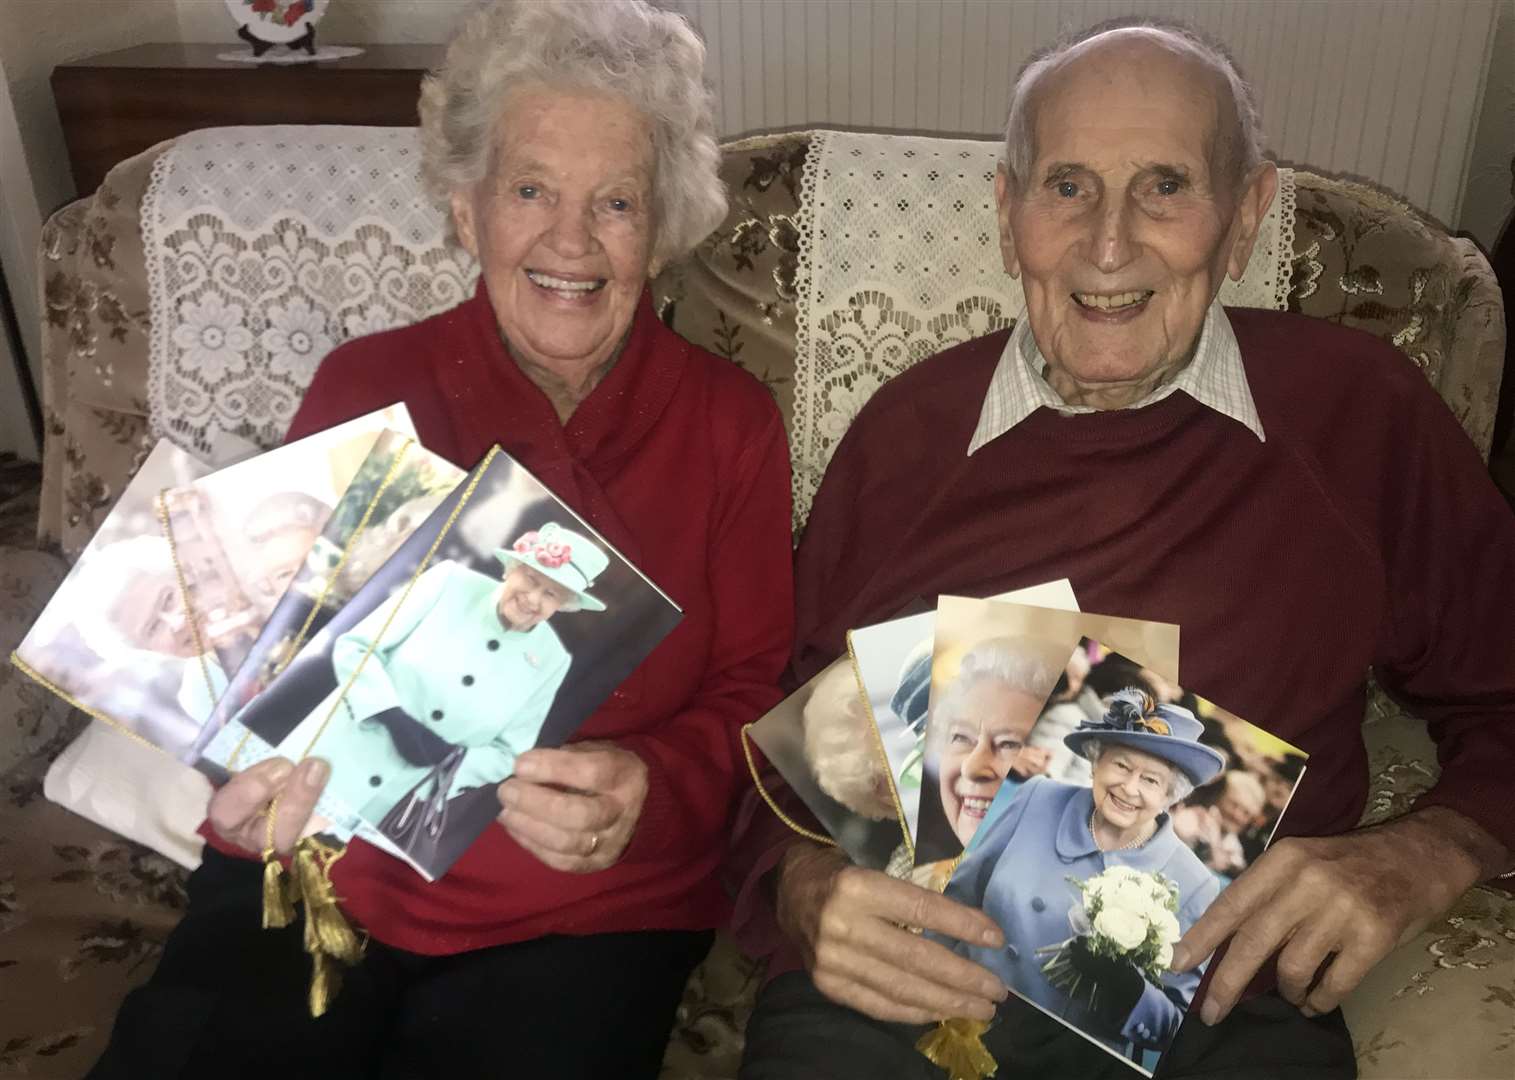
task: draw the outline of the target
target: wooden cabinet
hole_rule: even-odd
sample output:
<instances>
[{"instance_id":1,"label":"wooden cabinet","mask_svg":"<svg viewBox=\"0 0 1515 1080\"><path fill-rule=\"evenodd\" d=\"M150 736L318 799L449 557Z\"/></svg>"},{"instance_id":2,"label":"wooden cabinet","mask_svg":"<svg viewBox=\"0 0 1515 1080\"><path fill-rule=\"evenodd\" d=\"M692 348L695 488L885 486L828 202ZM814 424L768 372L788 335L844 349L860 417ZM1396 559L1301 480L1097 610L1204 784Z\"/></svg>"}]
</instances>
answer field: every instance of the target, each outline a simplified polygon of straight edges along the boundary
<instances>
[{"instance_id":1,"label":"wooden cabinet","mask_svg":"<svg viewBox=\"0 0 1515 1080\"><path fill-rule=\"evenodd\" d=\"M306 124L415 125L420 82L427 71L441 64L443 46L368 46L360 56L336 61L278 65L216 60L217 54L235 50L239 46L230 44L143 45L64 64L54 69L51 82L79 195L93 192L111 166L163 140L200 128L224 125L287 123Z\"/></svg>"}]
</instances>

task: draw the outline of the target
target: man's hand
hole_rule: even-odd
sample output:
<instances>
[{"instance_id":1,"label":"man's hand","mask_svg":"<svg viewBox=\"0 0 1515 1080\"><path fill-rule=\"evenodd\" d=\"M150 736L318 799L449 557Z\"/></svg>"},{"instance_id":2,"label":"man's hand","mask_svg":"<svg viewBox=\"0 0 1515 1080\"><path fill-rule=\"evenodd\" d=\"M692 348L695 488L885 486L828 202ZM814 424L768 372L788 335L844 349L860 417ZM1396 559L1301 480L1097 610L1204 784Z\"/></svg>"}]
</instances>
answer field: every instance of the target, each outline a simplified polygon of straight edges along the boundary
<instances>
[{"instance_id":1,"label":"man's hand","mask_svg":"<svg viewBox=\"0 0 1515 1080\"><path fill-rule=\"evenodd\" d=\"M305 830L319 795L329 777L329 766L322 759L308 758L296 766L285 758L268 758L236 774L212 796L207 813L211 825L223 839L248 851L262 852L268 844L268 813L276 798L274 846L279 854L288 854Z\"/></svg>"},{"instance_id":2,"label":"man's hand","mask_svg":"<svg viewBox=\"0 0 1515 1080\"><path fill-rule=\"evenodd\" d=\"M586 873L605 869L618 861L631 840L648 791L647 766L636 754L609 743L585 741L557 749L531 749L517 758L514 775L499 786L498 795L504 809L496 820L523 847L548 866L567 872Z\"/></svg>"},{"instance_id":3,"label":"man's hand","mask_svg":"<svg viewBox=\"0 0 1515 1080\"><path fill-rule=\"evenodd\" d=\"M999 979L987 970L904 927L929 929L978 946L1003 947L1003 934L986 914L919 887L852 864L838 849L798 842L787 851L779 867L777 909L780 925L801 947L817 988L833 1000L881 1020L921 1024L949 1017L994 1018L996 1006L1009 993Z\"/></svg>"},{"instance_id":4,"label":"man's hand","mask_svg":"<svg viewBox=\"0 0 1515 1080\"><path fill-rule=\"evenodd\" d=\"M1194 967L1234 933L1229 949L1212 977L1199 1015L1208 1025L1226 1017L1261 965L1276 952L1280 994L1311 1016L1332 1010L1390 950L1425 927L1477 881L1500 873L1509 857L1502 845L1470 820L1446 808L1431 807L1382 825L1330 837L1284 839L1275 844L1218 897L1175 947L1172 969L1178 971Z\"/></svg>"}]
</instances>

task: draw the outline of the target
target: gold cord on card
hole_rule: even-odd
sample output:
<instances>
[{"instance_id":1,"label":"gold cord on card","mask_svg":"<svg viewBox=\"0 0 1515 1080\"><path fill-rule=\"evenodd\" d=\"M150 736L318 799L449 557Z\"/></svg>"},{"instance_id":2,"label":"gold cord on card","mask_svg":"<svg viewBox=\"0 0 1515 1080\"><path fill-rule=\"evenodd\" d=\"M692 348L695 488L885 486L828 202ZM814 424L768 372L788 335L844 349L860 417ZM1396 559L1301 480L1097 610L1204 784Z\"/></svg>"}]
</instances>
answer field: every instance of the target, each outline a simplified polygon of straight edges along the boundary
<instances>
[{"instance_id":1,"label":"gold cord on card","mask_svg":"<svg viewBox=\"0 0 1515 1080\"><path fill-rule=\"evenodd\" d=\"M14 650L10 655L10 662L25 676L63 700L72 707L109 726L116 729L138 742L160 753L168 752L153 743L131 727L82 702L27 664Z\"/></svg>"},{"instance_id":2,"label":"gold cord on card","mask_svg":"<svg viewBox=\"0 0 1515 1080\"><path fill-rule=\"evenodd\" d=\"M301 760L309 755L340 706L344 703L352 685L356 682L368 660L376 650L413 587L449 533L460 513L467 504L488 466L500 450L497 446L491 448L472 475L456 506L452 510L442 528L417 566L397 601L391 608L386 618L346 682L333 705L302 753Z\"/></svg>"},{"instance_id":3,"label":"gold cord on card","mask_svg":"<svg viewBox=\"0 0 1515 1080\"><path fill-rule=\"evenodd\" d=\"M873 741L883 768L905 846L913 864L915 857L915 848L892 769L861 673L854 649L850 630L846 637L848 657L857 687L858 696L873 736Z\"/></svg>"},{"instance_id":4,"label":"gold cord on card","mask_svg":"<svg viewBox=\"0 0 1515 1080\"><path fill-rule=\"evenodd\" d=\"M305 909L304 947L313 961L307 1004L312 1017L321 1017L340 988L343 968L361 961L364 945L342 914L329 874L331 866L345 854L346 846L337 847L314 835L301 839L295 847L288 872L280 865L274 835L274 824L277 811L277 799L270 805L265 839L263 891L263 927L276 929L290 924L295 902L303 902ZM485 471L500 450L493 446L473 472L456 505L415 570L299 759L307 759L379 644L419 577L426 569L474 493Z\"/></svg>"},{"instance_id":5,"label":"gold cord on card","mask_svg":"<svg viewBox=\"0 0 1515 1080\"><path fill-rule=\"evenodd\" d=\"M337 563L326 578L316 600L274 674L280 674L299 652L316 617L324 607L359 538L363 535L381 498L394 481L402 459L415 440L407 437L396 452L381 483L366 507L354 531L347 540ZM226 768L235 772L235 765L253 732L247 729L228 757Z\"/></svg>"},{"instance_id":6,"label":"gold cord on card","mask_svg":"<svg viewBox=\"0 0 1515 1080\"><path fill-rule=\"evenodd\" d=\"M983 1080L996 1074L997 1063L982 1041L982 1037L991 1025L987 1022L970 1018L958 1017L941 1020L936 1027L922 1035L916 1043L916 1049L931 1061L945 1070L949 1080ZM943 892L967 854L966 850L953 858L941 886Z\"/></svg>"},{"instance_id":7,"label":"gold cord on card","mask_svg":"<svg viewBox=\"0 0 1515 1080\"><path fill-rule=\"evenodd\" d=\"M415 440L407 436L396 452L384 477L364 511L357 525L345 544L338 562L328 575L317 598L275 674L282 671L300 650L317 614L323 609L337 580L348 561L354 547L365 531L381 499L396 478L402 459Z\"/></svg>"},{"instance_id":8,"label":"gold cord on card","mask_svg":"<svg viewBox=\"0 0 1515 1080\"><path fill-rule=\"evenodd\" d=\"M207 700L214 706L217 696L206 658L206 650L199 626L199 621L193 606L187 580L184 574L178 552L167 506L168 489L161 489L155 501L156 510L163 534L168 543L173 567L186 617L189 623L197 652L197 658L207 690Z\"/></svg>"},{"instance_id":9,"label":"gold cord on card","mask_svg":"<svg viewBox=\"0 0 1515 1080\"><path fill-rule=\"evenodd\" d=\"M838 846L832 838L815 832L800 825L781 809L765 788L761 780L751 749L749 730L754 724L748 722L740 730L740 737L744 754L753 783L763 800L779 819L787 826L802 837L827 846Z\"/></svg>"}]
</instances>

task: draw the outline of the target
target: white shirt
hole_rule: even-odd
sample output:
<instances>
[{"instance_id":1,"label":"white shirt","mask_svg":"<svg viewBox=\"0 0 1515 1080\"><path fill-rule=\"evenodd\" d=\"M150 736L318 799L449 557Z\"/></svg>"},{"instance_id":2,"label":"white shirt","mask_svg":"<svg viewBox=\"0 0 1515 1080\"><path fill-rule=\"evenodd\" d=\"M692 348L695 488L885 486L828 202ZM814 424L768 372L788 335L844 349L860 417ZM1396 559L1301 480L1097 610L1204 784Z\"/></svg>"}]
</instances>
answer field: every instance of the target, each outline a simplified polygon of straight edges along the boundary
<instances>
[{"instance_id":1,"label":"white shirt","mask_svg":"<svg viewBox=\"0 0 1515 1080\"><path fill-rule=\"evenodd\" d=\"M1199 403L1238 422L1264 442L1264 432L1246 378L1239 346L1222 305L1216 300L1207 311L1193 359L1170 381L1166 382L1129 407L1140 408L1157 402L1181 389ZM975 432L967 450L968 456L1017 425L1042 406L1070 415L1098 412L1094 407L1066 404L1044 378L1046 363L1030 330L1029 320L1023 314L1014 328L991 379Z\"/></svg>"}]
</instances>

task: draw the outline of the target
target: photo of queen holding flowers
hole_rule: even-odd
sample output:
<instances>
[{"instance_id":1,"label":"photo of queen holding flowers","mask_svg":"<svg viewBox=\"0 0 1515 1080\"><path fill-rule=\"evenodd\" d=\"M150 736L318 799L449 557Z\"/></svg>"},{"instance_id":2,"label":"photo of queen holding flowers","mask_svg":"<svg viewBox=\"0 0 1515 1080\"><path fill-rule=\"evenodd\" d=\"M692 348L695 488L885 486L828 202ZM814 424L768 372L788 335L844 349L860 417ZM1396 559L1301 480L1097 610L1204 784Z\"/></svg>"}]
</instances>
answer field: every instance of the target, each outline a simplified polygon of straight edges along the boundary
<instances>
[{"instance_id":1,"label":"photo of queen holding flowers","mask_svg":"<svg viewBox=\"0 0 1515 1080\"><path fill-rule=\"evenodd\" d=\"M1027 782L983 824L945 892L955 900L981 908L1003 928L1007 945L1000 950L957 943L956 950L992 970L1016 993L1147 1072L1172 1041L1203 974L1203 967L1179 974L1167 971L1174 944L1220 894L1220 882L1174 832L1168 809L1220 775L1226 763L1218 751L1199 742L1204 726L1187 707L1156 702L1144 689L1127 688L1110 695L1102 718L1083 722L1063 742L1092 763L1092 788L1038 777Z\"/></svg>"}]
</instances>

